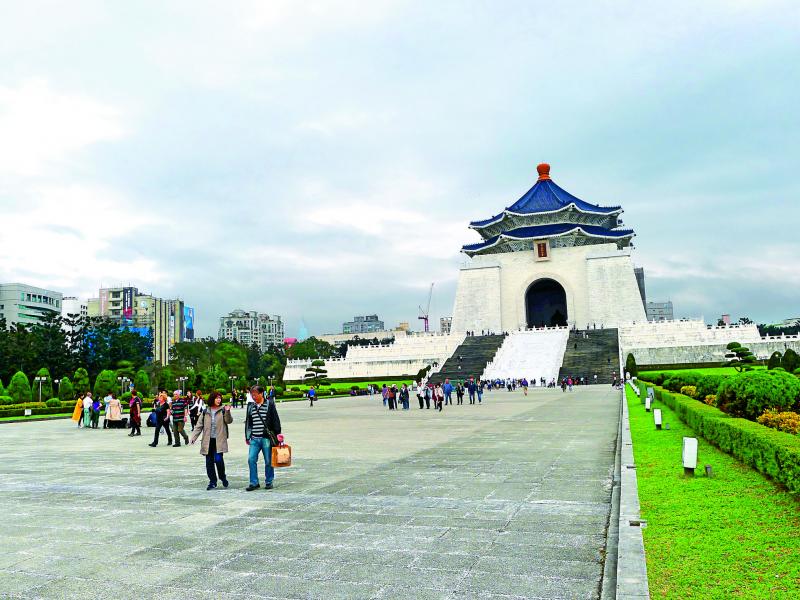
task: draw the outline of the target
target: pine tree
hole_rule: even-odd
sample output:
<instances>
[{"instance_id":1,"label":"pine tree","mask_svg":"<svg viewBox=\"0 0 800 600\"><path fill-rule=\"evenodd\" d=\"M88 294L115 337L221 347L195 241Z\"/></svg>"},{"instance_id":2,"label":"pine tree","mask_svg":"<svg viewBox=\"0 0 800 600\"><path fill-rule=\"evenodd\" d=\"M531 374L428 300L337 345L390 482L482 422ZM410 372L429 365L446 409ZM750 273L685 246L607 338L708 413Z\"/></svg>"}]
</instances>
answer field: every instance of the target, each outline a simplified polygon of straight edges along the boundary
<instances>
[{"instance_id":1,"label":"pine tree","mask_svg":"<svg viewBox=\"0 0 800 600\"><path fill-rule=\"evenodd\" d=\"M70 381L69 377L66 376L62 378L59 387L59 398L63 401L69 401L75 399L75 393L74 388L71 381Z\"/></svg>"},{"instance_id":2,"label":"pine tree","mask_svg":"<svg viewBox=\"0 0 800 600\"><path fill-rule=\"evenodd\" d=\"M23 372L19 371L13 375L7 390L7 395L11 396L15 401L17 403L22 403L31 402L31 388L27 377Z\"/></svg>"}]
</instances>

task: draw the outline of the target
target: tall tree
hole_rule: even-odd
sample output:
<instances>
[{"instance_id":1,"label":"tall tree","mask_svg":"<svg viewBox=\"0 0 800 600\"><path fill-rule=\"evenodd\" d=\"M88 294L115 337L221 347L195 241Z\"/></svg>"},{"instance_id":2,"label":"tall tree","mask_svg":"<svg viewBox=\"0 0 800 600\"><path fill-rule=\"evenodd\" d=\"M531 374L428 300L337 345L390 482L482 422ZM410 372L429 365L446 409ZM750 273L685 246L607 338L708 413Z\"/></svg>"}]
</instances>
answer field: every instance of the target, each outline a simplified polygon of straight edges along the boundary
<instances>
[{"instance_id":1,"label":"tall tree","mask_svg":"<svg viewBox=\"0 0 800 600\"><path fill-rule=\"evenodd\" d=\"M144 396L148 396L152 393L150 379L146 371L140 370L136 372L134 379L134 386L136 390L140 395Z\"/></svg>"},{"instance_id":2,"label":"tall tree","mask_svg":"<svg viewBox=\"0 0 800 600\"><path fill-rule=\"evenodd\" d=\"M93 395L97 398L102 398L112 392L119 392L117 385L117 383L115 371L109 370L102 370L98 375L95 381L94 386Z\"/></svg>"},{"instance_id":3,"label":"tall tree","mask_svg":"<svg viewBox=\"0 0 800 600\"><path fill-rule=\"evenodd\" d=\"M71 381L68 376L64 376L60 382L58 393L58 397L63 401L67 401L75 399L76 395Z\"/></svg>"},{"instance_id":4,"label":"tall tree","mask_svg":"<svg viewBox=\"0 0 800 600\"><path fill-rule=\"evenodd\" d=\"M84 394L87 392L91 391L89 376L87 370L81 366L80 368L76 369L73 379L73 385L78 394Z\"/></svg>"},{"instance_id":5,"label":"tall tree","mask_svg":"<svg viewBox=\"0 0 800 600\"><path fill-rule=\"evenodd\" d=\"M42 378L45 380L38 382L34 381L33 392L36 396L38 401L45 401L53 397L54 397L52 379L49 371L46 367L42 367L37 371L36 376L38 378Z\"/></svg>"},{"instance_id":6,"label":"tall tree","mask_svg":"<svg viewBox=\"0 0 800 600\"><path fill-rule=\"evenodd\" d=\"M27 376L22 371L18 371L13 375L6 391L7 395L13 397L16 403L22 403L31 402L31 388Z\"/></svg>"}]
</instances>

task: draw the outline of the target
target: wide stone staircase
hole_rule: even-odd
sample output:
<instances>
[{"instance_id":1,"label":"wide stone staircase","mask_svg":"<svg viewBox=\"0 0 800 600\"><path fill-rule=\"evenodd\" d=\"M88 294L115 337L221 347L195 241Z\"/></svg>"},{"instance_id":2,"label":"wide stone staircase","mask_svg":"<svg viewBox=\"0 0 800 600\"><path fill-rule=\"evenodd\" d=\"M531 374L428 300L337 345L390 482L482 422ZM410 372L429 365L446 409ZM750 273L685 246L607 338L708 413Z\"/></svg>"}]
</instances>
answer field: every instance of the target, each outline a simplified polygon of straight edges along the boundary
<instances>
[{"instance_id":1,"label":"wide stone staircase","mask_svg":"<svg viewBox=\"0 0 800 600\"><path fill-rule=\"evenodd\" d=\"M591 329L570 331L562 364L559 373L559 381L565 377L571 376L579 378L584 377L592 384L596 373L598 383L611 384L615 373L619 378L619 356L618 329Z\"/></svg>"},{"instance_id":2,"label":"wide stone staircase","mask_svg":"<svg viewBox=\"0 0 800 600\"><path fill-rule=\"evenodd\" d=\"M472 377L477 378L481 376L487 363L493 359L504 339L504 335L486 335L484 336L467 336L462 344L458 346L452 356L447 360L439 371L431 375L429 381L434 384L442 382L447 378L454 380L462 380Z\"/></svg>"}]
</instances>

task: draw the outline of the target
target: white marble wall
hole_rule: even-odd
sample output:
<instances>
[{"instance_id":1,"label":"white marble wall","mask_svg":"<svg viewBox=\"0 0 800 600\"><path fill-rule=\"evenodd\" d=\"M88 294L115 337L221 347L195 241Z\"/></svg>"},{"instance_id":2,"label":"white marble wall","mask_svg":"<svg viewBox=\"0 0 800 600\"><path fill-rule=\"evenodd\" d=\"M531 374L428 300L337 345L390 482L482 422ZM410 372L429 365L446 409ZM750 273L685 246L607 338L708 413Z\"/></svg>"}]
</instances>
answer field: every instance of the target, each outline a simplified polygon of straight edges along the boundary
<instances>
[{"instance_id":1,"label":"white marble wall","mask_svg":"<svg viewBox=\"0 0 800 600\"><path fill-rule=\"evenodd\" d=\"M570 322L584 328L587 323L615 327L620 323L635 320L645 320L645 312L638 289L629 251L617 249L615 243L589 246L551 249L551 258L545 261L537 261L533 251L527 251L476 256L460 272L453 314L453 331L477 330L514 331L526 326L525 292L532 283L543 278L550 278L560 283L566 291L568 318Z\"/></svg>"}]
</instances>

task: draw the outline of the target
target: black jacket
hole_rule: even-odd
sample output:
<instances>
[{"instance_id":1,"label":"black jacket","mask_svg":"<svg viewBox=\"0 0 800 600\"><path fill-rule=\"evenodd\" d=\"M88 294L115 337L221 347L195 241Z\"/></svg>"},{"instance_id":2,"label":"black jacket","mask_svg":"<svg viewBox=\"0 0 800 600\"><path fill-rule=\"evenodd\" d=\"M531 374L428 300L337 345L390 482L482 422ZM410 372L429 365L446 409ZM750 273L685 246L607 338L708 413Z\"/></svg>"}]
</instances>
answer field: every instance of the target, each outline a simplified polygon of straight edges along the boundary
<instances>
[{"instance_id":1,"label":"black jacket","mask_svg":"<svg viewBox=\"0 0 800 600\"><path fill-rule=\"evenodd\" d=\"M266 422L267 429L276 435L281 433L281 425L274 400L269 400L265 398L264 402L268 402L268 408ZM254 417L253 410L254 403L248 403L247 407L245 423L245 440L249 442L252 436L253 422Z\"/></svg>"}]
</instances>

